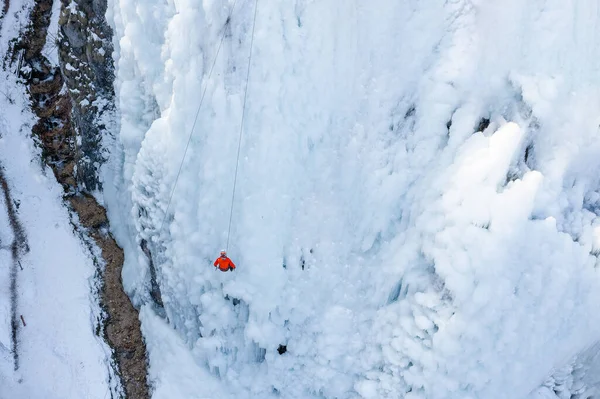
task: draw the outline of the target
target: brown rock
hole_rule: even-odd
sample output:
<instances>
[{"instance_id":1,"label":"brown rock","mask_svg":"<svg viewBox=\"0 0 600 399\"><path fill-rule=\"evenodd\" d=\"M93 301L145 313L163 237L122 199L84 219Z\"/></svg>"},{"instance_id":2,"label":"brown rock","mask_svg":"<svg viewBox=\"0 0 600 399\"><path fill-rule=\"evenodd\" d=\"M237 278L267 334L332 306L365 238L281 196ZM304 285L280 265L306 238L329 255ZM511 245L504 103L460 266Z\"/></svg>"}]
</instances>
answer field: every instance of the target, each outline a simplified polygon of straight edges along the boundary
<instances>
[{"instance_id":1,"label":"brown rock","mask_svg":"<svg viewBox=\"0 0 600 399\"><path fill-rule=\"evenodd\" d=\"M91 195L85 194L82 194L68 198L73 208L78 215L82 225L87 228L97 228L107 223L107 218L105 209L101 207Z\"/></svg>"}]
</instances>

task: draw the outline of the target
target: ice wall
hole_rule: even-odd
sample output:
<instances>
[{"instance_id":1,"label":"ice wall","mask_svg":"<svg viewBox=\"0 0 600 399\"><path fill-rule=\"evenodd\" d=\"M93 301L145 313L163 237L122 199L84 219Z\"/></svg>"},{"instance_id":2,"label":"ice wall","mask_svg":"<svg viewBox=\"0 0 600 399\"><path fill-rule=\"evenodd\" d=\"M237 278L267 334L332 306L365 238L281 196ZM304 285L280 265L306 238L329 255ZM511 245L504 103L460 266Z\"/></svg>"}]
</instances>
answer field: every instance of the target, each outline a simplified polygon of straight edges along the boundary
<instances>
[{"instance_id":1,"label":"ice wall","mask_svg":"<svg viewBox=\"0 0 600 399\"><path fill-rule=\"evenodd\" d=\"M142 322L148 344L156 397L198 397L375 398L523 398L599 339L600 323L593 315L600 298L596 256L600 254L598 157L600 33L595 27L600 5L593 1L332 1L259 1L229 251L239 268L233 273L214 272L211 261L226 244L254 4L249 1L202 1L112 0L107 18L113 22L120 126L104 176L111 221L127 254L124 283L137 303L143 306ZM148 260L139 246L147 241L167 318L149 296L151 274ZM165 212L204 88L206 94L164 225ZM224 39L212 76L207 77L222 35Z\"/></svg>"}]
</instances>

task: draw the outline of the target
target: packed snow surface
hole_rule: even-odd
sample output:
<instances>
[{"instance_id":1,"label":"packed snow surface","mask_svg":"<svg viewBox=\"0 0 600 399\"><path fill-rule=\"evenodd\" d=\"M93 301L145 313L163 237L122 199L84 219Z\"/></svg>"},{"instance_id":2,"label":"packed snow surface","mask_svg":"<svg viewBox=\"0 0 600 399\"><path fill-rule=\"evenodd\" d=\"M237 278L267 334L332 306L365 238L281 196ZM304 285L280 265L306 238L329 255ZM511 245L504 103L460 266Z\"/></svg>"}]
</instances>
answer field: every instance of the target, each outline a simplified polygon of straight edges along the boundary
<instances>
[{"instance_id":1,"label":"packed snow surface","mask_svg":"<svg viewBox=\"0 0 600 399\"><path fill-rule=\"evenodd\" d=\"M104 174L106 199L115 231L127 254L123 282L141 309L141 321L148 347L155 398L518 398L594 394L598 358L600 283L597 267L600 250L600 139L600 57L599 2L590 0L318 1L110 0L108 15L114 30L117 101L121 117ZM249 84L230 234L228 226L245 86ZM239 267L233 274L216 272L211 263L229 240L229 255ZM206 93L169 208L169 200L204 89ZM258 9L249 81L246 77L255 5ZM148 292L160 287L165 312ZM139 249L142 242L150 249L156 284L148 257Z\"/></svg>"}]
</instances>

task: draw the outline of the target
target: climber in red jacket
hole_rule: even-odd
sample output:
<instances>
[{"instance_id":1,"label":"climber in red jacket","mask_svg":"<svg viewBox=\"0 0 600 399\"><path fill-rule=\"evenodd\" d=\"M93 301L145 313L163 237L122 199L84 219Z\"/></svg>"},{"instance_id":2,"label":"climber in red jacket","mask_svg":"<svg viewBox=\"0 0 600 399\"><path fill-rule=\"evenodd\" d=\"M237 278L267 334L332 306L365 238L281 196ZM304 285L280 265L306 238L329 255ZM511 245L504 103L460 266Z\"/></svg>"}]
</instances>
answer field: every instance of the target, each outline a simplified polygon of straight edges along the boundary
<instances>
[{"instance_id":1,"label":"climber in red jacket","mask_svg":"<svg viewBox=\"0 0 600 399\"><path fill-rule=\"evenodd\" d=\"M223 250L220 253L220 257L215 260L214 264L215 268L219 268L222 272L233 271L236 267L234 263L226 256L226 252L227 251Z\"/></svg>"}]
</instances>

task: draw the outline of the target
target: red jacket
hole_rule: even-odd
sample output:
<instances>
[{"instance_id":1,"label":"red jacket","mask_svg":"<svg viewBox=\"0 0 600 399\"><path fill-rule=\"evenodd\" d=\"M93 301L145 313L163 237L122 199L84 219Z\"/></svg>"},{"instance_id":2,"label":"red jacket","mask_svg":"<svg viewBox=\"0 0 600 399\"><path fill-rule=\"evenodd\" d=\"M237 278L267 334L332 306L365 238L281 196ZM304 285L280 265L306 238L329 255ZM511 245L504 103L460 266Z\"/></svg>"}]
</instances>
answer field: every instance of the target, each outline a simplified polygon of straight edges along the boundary
<instances>
[{"instance_id":1,"label":"red jacket","mask_svg":"<svg viewBox=\"0 0 600 399\"><path fill-rule=\"evenodd\" d=\"M221 271L225 272L231 269L232 270L236 268L235 264L227 257L220 257L215 260L214 265L214 266L219 268Z\"/></svg>"}]
</instances>

